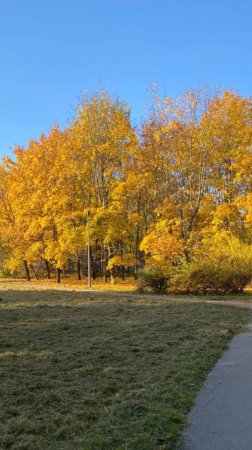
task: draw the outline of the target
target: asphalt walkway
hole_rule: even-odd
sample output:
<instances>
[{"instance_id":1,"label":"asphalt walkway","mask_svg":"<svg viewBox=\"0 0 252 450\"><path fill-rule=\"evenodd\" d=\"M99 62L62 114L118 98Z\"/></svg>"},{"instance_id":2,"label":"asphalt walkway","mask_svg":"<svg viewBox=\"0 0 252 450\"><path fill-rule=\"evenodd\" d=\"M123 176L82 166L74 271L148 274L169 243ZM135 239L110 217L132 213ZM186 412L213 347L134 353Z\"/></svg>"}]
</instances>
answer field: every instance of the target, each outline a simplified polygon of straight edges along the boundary
<instances>
[{"instance_id":1,"label":"asphalt walkway","mask_svg":"<svg viewBox=\"0 0 252 450\"><path fill-rule=\"evenodd\" d=\"M181 447L181 450L252 450L252 323L246 332L235 337L231 342L229 348L219 360L209 375L203 387L198 396L194 407L189 415L190 426L185 432Z\"/></svg>"}]
</instances>

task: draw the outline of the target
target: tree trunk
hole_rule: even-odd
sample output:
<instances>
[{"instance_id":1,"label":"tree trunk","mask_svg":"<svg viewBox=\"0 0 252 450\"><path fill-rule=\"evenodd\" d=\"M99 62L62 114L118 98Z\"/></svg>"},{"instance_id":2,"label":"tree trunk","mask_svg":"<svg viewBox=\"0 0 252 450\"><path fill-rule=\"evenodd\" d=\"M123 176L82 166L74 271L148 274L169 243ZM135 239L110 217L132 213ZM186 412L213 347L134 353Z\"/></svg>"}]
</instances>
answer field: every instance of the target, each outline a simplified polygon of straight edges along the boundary
<instances>
[{"instance_id":1,"label":"tree trunk","mask_svg":"<svg viewBox=\"0 0 252 450\"><path fill-rule=\"evenodd\" d=\"M110 270L110 273L111 283L114 284L116 276L117 276L117 273L114 264L113 266Z\"/></svg>"},{"instance_id":2,"label":"tree trunk","mask_svg":"<svg viewBox=\"0 0 252 450\"><path fill-rule=\"evenodd\" d=\"M35 269L33 265L30 265L31 269L32 269L36 279L38 280L39 278L38 274Z\"/></svg>"},{"instance_id":3,"label":"tree trunk","mask_svg":"<svg viewBox=\"0 0 252 450\"><path fill-rule=\"evenodd\" d=\"M51 277L50 270L50 266L48 260L44 259L45 264L46 268L47 275L47 279L50 279Z\"/></svg>"},{"instance_id":4,"label":"tree trunk","mask_svg":"<svg viewBox=\"0 0 252 450\"><path fill-rule=\"evenodd\" d=\"M61 269L57 268L56 271L56 282L59 283L61 282Z\"/></svg>"},{"instance_id":5,"label":"tree trunk","mask_svg":"<svg viewBox=\"0 0 252 450\"><path fill-rule=\"evenodd\" d=\"M27 262L26 260L23 261L24 267L24 268L26 276L27 281L30 281L31 280L30 275L30 274Z\"/></svg>"},{"instance_id":6,"label":"tree trunk","mask_svg":"<svg viewBox=\"0 0 252 450\"><path fill-rule=\"evenodd\" d=\"M187 263L190 263L191 262L190 253L187 247L187 243L186 246L184 250L184 252L185 258Z\"/></svg>"},{"instance_id":7,"label":"tree trunk","mask_svg":"<svg viewBox=\"0 0 252 450\"><path fill-rule=\"evenodd\" d=\"M81 280L81 264L80 259L81 258L77 257L77 268L78 276L78 280Z\"/></svg>"},{"instance_id":8,"label":"tree trunk","mask_svg":"<svg viewBox=\"0 0 252 450\"><path fill-rule=\"evenodd\" d=\"M102 254L103 258L103 278L104 282L107 282L107 265L106 250L105 246L103 246L103 256Z\"/></svg>"},{"instance_id":9,"label":"tree trunk","mask_svg":"<svg viewBox=\"0 0 252 450\"><path fill-rule=\"evenodd\" d=\"M97 279L96 278L96 271L94 262L93 258L93 254L92 247L90 247L90 257L91 261L92 275L93 280Z\"/></svg>"}]
</instances>

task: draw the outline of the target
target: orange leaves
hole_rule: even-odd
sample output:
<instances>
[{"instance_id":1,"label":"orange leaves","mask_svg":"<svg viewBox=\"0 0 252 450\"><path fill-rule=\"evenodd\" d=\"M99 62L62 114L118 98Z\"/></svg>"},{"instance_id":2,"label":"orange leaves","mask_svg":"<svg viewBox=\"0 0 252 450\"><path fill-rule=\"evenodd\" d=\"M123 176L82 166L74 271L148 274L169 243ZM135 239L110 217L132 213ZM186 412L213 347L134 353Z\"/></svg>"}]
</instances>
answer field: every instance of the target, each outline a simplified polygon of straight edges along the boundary
<instances>
[{"instance_id":1,"label":"orange leaves","mask_svg":"<svg viewBox=\"0 0 252 450\"><path fill-rule=\"evenodd\" d=\"M111 258L110 258L107 268L109 270L113 268L113 266L133 267L137 265L138 261L132 253L128 253L124 255L117 255Z\"/></svg>"},{"instance_id":2,"label":"orange leaves","mask_svg":"<svg viewBox=\"0 0 252 450\"><path fill-rule=\"evenodd\" d=\"M102 257L103 267L107 256L112 256L109 265L131 265L146 255L150 264L165 266L167 270L178 263L183 255L189 260L203 241L224 232L241 240L250 241L252 234L252 200L251 193L252 171L252 101L228 91L211 97L204 92L191 90L179 99L158 99L157 104L143 125L139 137L131 124L129 111L125 104L103 92L84 98L77 110L77 115L67 129L61 131L56 124L47 136L43 135L37 140L31 140L26 150L18 146L15 153L16 161L5 158L0 174L0 230L4 245L8 245L12 267L18 264L18 260L24 258L30 263L39 258L45 258L55 267L63 269L69 258L76 258L87 245L87 223L86 212L90 210L90 234L91 244Z\"/></svg>"},{"instance_id":3,"label":"orange leaves","mask_svg":"<svg viewBox=\"0 0 252 450\"><path fill-rule=\"evenodd\" d=\"M241 210L245 217L244 218L246 226L249 228L251 234L252 236L252 192L250 192L245 196L243 196L237 199L237 202Z\"/></svg>"},{"instance_id":4,"label":"orange leaves","mask_svg":"<svg viewBox=\"0 0 252 450\"><path fill-rule=\"evenodd\" d=\"M166 267L166 269L170 269L172 265L177 263L183 254L183 245L180 234L178 226L171 221L164 219L156 223L149 233L148 232L141 242L140 249L148 255L147 259L149 264L155 266Z\"/></svg>"}]
</instances>

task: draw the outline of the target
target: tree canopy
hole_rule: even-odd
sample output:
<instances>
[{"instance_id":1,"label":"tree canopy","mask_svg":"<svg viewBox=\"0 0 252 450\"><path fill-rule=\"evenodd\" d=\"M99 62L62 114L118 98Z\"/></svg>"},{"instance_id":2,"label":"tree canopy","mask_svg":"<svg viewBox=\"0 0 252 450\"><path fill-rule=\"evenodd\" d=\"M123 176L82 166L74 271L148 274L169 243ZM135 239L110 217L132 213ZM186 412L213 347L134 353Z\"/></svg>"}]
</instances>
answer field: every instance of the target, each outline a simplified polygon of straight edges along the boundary
<instances>
[{"instance_id":1,"label":"tree canopy","mask_svg":"<svg viewBox=\"0 0 252 450\"><path fill-rule=\"evenodd\" d=\"M158 98L139 128L132 126L128 105L103 91L86 98L79 104L75 117L65 129L54 126L49 133L29 142L26 148L16 147L14 159L4 158L0 168L0 239L2 267L14 273L24 269L28 278L31 268L37 277L44 269L50 277L50 269L61 271L70 267L77 270L80 277L80 267L85 268L87 252L87 211L90 218L91 255L93 274L98 273L104 276L118 266L122 271L147 265L167 272L178 271L185 264L194 264L200 253L213 252L213 241L220 248L245 246L247 255L251 254L252 231L252 100L229 91L209 95L205 92L192 90L179 98Z\"/></svg>"}]
</instances>

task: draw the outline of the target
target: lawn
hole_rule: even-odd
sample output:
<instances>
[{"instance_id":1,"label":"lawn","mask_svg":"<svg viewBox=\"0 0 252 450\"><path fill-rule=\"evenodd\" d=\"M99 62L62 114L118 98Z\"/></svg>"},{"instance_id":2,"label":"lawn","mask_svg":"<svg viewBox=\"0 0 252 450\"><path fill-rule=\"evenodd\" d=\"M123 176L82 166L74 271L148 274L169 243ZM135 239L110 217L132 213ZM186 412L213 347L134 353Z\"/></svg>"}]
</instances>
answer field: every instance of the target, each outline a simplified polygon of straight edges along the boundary
<instances>
[{"instance_id":1,"label":"lawn","mask_svg":"<svg viewBox=\"0 0 252 450\"><path fill-rule=\"evenodd\" d=\"M61 288L65 288L75 290L83 290L87 289L88 283L87 277L82 277L82 280L80 282L76 277L70 276L62 276L60 284L55 281L55 277L52 277L50 280L46 279L41 279L37 280L33 278L28 282L24 279L10 278L0 277L0 289L2 289L5 285L8 289L10 284L19 286L21 285L25 286L29 285L40 288L46 288L51 287L52 289L56 287ZM118 278L114 279L113 284L109 278L106 283L101 277L92 280L92 287L94 290L103 291L128 292L135 292L138 286L138 282L132 277L127 277L123 280Z\"/></svg>"},{"instance_id":2,"label":"lawn","mask_svg":"<svg viewBox=\"0 0 252 450\"><path fill-rule=\"evenodd\" d=\"M161 297L157 300L121 296L117 298L82 292L10 289L1 291L0 312L0 449L23 450L136 450L175 449L182 430L186 424L186 415L193 403L196 394L213 363L226 347L230 339L251 317L251 312L234 308L197 303L170 302Z\"/></svg>"}]
</instances>

